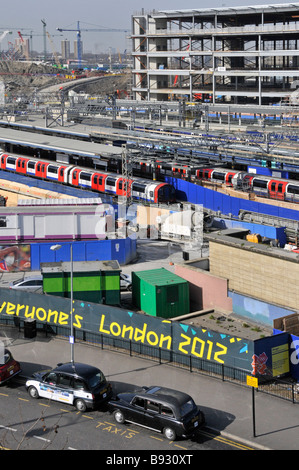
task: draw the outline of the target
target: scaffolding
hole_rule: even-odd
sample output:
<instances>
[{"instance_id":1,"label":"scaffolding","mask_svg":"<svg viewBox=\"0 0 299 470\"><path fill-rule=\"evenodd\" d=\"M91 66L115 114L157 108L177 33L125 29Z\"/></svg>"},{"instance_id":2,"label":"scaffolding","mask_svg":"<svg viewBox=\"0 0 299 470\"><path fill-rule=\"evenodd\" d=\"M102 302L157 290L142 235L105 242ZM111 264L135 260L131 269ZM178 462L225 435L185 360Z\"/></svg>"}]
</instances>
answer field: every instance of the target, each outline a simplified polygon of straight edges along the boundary
<instances>
[{"instance_id":1,"label":"scaffolding","mask_svg":"<svg viewBox=\"0 0 299 470\"><path fill-rule=\"evenodd\" d=\"M137 100L153 100L164 101L185 99L192 101L196 100L203 103L244 104L266 105L283 103L293 91L293 82L299 78L299 49L298 45L299 35L299 3L288 4L201 9L157 11L149 13L142 12L132 16L133 90L133 97Z\"/></svg>"}]
</instances>

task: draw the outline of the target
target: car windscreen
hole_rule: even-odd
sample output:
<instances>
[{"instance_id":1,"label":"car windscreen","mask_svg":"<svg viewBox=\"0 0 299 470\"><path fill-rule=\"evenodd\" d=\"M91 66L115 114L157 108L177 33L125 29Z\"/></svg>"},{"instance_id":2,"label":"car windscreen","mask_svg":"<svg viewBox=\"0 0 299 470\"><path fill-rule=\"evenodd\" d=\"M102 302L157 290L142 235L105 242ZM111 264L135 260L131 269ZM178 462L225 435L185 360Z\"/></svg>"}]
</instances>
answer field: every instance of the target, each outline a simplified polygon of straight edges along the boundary
<instances>
[{"instance_id":1,"label":"car windscreen","mask_svg":"<svg viewBox=\"0 0 299 470\"><path fill-rule=\"evenodd\" d=\"M100 371L96 373L88 378L88 384L90 388L95 388L99 386L102 382L106 380L104 374Z\"/></svg>"},{"instance_id":2,"label":"car windscreen","mask_svg":"<svg viewBox=\"0 0 299 470\"><path fill-rule=\"evenodd\" d=\"M189 399L189 400L181 405L180 409L180 413L181 417L183 417L185 416L193 410L196 406L194 401L192 400L194 399Z\"/></svg>"}]
</instances>

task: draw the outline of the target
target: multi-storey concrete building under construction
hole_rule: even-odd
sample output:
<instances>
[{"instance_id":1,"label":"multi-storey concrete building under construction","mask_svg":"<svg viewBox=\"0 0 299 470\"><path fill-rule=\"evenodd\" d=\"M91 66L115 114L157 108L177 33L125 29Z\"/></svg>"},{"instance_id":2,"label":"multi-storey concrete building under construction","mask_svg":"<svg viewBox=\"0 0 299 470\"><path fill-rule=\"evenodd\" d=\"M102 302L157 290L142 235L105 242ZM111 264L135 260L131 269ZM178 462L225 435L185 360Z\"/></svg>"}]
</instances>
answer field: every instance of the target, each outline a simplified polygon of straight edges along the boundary
<instances>
[{"instance_id":1,"label":"multi-storey concrete building under construction","mask_svg":"<svg viewBox=\"0 0 299 470\"><path fill-rule=\"evenodd\" d=\"M161 101L183 99L212 103L254 104L261 105L284 103L296 95L296 87L299 91L299 2L290 4L263 5L180 10L154 11L150 13L141 12L132 16L132 43L134 63L133 68L133 97L137 100L156 100Z\"/></svg>"}]
</instances>

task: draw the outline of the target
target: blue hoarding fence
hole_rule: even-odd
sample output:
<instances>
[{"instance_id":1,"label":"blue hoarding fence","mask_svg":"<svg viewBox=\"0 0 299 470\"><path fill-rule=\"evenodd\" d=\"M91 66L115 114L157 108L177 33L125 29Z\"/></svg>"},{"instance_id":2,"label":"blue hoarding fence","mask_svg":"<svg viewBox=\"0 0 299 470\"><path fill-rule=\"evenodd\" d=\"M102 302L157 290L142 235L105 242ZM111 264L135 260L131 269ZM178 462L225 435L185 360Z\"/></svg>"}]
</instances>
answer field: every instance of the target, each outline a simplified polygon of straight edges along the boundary
<instances>
[{"instance_id":1,"label":"blue hoarding fence","mask_svg":"<svg viewBox=\"0 0 299 470\"><path fill-rule=\"evenodd\" d=\"M53 251L49 248L54 244L45 242L39 243L33 243L30 245L31 249L31 271L40 270L40 263L57 262L70 262L70 243L73 247L73 261L94 261L117 260L119 264L124 265L133 260L136 256L136 239L128 237L129 238L124 238L104 240L91 240L83 241L61 242L61 249L58 251Z\"/></svg>"},{"instance_id":2,"label":"blue hoarding fence","mask_svg":"<svg viewBox=\"0 0 299 470\"><path fill-rule=\"evenodd\" d=\"M205 208L228 215L230 214L237 218L241 210L274 216L291 220L299 220L299 210L291 209L268 204L230 196L201 186L184 180L171 177L166 177L167 182L173 185L176 191L176 196L178 200L195 204L201 205Z\"/></svg>"}]
</instances>

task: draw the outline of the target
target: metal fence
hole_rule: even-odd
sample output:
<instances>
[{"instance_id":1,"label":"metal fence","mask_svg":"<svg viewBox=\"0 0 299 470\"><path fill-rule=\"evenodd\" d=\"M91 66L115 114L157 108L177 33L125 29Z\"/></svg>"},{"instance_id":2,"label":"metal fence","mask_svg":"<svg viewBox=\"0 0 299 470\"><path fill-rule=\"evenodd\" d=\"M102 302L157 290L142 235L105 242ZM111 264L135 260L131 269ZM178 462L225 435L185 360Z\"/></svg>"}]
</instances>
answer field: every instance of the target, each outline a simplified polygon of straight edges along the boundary
<instances>
[{"instance_id":1,"label":"metal fence","mask_svg":"<svg viewBox=\"0 0 299 470\"><path fill-rule=\"evenodd\" d=\"M187 370L191 373L197 373L225 381L231 382L241 386L246 386L247 378L250 373L250 371L207 360L165 349L158 347L147 345L127 339L121 339L105 335L105 334L75 329L75 342L88 344L101 349L112 350L122 353L128 354L132 357L140 357L163 364L167 364L174 367ZM299 385L290 378L281 379L277 378L259 384L257 391L290 401L295 404L299 402ZM36 332L43 336L56 336L68 338L70 334L70 328L66 327L36 322ZM0 323L3 325L17 328L19 332L24 331L25 335L25 321L21 319L15 319L7 317L4 318L0 316Z\"/></svg>"}]
</instances>

